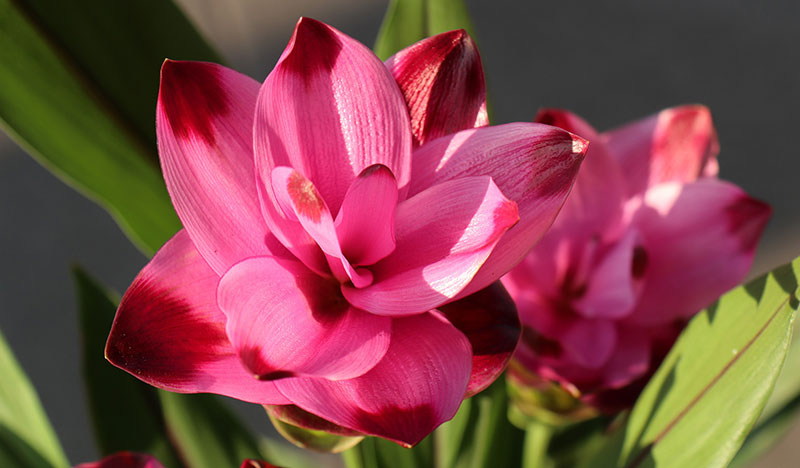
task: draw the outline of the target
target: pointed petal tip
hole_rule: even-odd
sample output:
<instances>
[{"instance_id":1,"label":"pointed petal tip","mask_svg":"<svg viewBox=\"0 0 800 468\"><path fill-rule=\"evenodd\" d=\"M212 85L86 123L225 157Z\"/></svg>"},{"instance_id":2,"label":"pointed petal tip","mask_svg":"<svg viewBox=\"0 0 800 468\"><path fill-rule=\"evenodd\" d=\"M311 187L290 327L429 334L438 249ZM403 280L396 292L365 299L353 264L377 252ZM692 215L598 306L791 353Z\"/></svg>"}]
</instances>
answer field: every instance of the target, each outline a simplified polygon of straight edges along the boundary
<instances>
[{"instance_id":1,"label":"pointed petal tip","mask_svg":"<svg viewBox=\"0 0 800 468\"><path fill-rule=\"evenodd\" d=\"M580 154L581 161L585 156L589 146L589 141L583 138L576 135L572 134L572 149L573 153Z\"/></svg>"},{"instance_id":2,"label":"pointed petal tip","mask_svg":"<svg viewBox=\"0 0 800 468\"><path fill-rule=\"evenodd\" d=\"M729 205L726 210L730 232L738 238L742 250L746 252L752 252L756 247L763 231L773 211L772 207L767 203L744 194Z\"/></svg>"},{"instance_id":3,"label":"pointed petal tip","mask_svg":"<svg viewBox=\"0 0 800 468\"><path fill-rule=\"evenodd\" d=\"M214 124L215 119L227 115L231 108L231 99L223 82L221 66L211 63L195 61L178 61L166 59L162 65L160 76L160 85L158 97L157 114L164 117L157 118L157 126L162 126L162 118L166 117L169 129L178 139L187 140L195 137L211 147L215 144L217 135Z\"/></svg>"}]
</instances>

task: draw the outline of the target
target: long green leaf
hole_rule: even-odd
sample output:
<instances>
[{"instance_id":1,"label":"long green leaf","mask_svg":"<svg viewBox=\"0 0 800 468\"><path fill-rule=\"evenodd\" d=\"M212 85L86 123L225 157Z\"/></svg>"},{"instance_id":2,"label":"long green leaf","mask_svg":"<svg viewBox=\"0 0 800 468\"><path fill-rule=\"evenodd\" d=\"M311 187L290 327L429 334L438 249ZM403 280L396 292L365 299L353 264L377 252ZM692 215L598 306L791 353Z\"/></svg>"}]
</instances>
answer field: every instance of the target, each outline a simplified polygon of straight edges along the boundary
<instances>
[{"instance_id":1,"label":"long green leaf","mask_svg":"<svg viewBox=\"0 0 800 468\"><path fill-rule=\"evenodd\" d=\"M89 403L96 439L102 455L127 450L152 454L168 467L180 466L179 459L171 446L163 419L156 389L139 381L132 376L112 366L104 358L105 343L114 318L117 300L79 268L73 270L79 303L80 328L82 332L82 361Z\"/></svg>"},{"instance_id":2,"label":"long green leaf","mask_svg":"<svg viewBox=\"0 0 800 468\"><path fill-rule=\"evenodd\" d=\"M37 468L41 467L58 468L70 466L33 387L17 362L1 333L0 336L0 467Z\"/></svg>"},{"instance_id":3,"label":"long green leaf","mask_svg":"<svg viewBox=\"0 0 800 468\"><path fill-rule=\"evenodd\" d=\"M800 336L795 333L784 363L783 368L776 382L775 387L754 428L747 438L731 464L731 468L740 468L748 465L765 453L781 439L793 426L800 411L800 372L796 372L800 365Z\"/></svg>"},{"instance_id":4,"label":"long green leaf","mask_svg":"<svg viewBox=\"0 0 800 468\"><path fill-rule=\"evenodd\" d=\"M219 61L218 57L202 39L172 2L167 0L139 0L132 2L97 0L0 0L0 103L0 120L9 134L42 164L68 183L105 207L140 248L151 254L180 227L169 200L158 168L154 134L154 112L161 64L165 58Z\"/></svg>"},{"instance_id":5,"label":"long green leaf","mask_svg":"<svg viewBox=\"0 0 800 468\"><path fill-rule=\"evenodd\" d=\"M693 466L714 468L728 465L756 420L773 388L791 340L791 326L797 311L798 271L800 264L800 258L792 264L784 266L726 294L717 302L692 320L643 392L633 409L627 424L601 453L595 454L581 466L630 468L643 467L675 468Z\"/></svg>"},{"instance_id":6,"label":"long green leaf","mask_svg":"<svg viewBox=\"0 0 800 468\"><path fill-rule=\"evenodd\" d=\"M245 458L271 460L260 452L257 441L222 403L216 396L207 394L191 395L184 395L160 391L159 395L164 411L164 416L176 447L190 468L238 467ZM281 464L278 459L271 462Z\"/></svg>"},{"instance_id":7,"label":"long green leaf","mask_svg":"<svg viewBox=\"0 0 800 468\"><path fill-rule=\"evenodd\" d=\"M474 36L469 13L463 0L391 0L377 38L374 48L375 52L383 61L396 52L426 37L450 30L461 29L466 29L469 34Z\"/></svg>"}]
</instances>

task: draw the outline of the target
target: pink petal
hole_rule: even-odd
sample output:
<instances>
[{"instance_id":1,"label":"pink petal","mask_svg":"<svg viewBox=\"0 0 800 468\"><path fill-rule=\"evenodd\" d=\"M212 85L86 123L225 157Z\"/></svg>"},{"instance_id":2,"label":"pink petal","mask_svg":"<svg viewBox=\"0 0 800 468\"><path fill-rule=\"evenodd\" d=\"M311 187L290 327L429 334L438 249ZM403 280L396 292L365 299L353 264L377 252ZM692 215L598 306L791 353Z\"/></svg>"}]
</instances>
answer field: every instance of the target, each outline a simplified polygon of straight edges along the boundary
<instances>
[{"instance_id":1,"label":"pink petal","mask_svg":"<svg viewBox=\"0 0 800 468\"><path fill-rule=\"evenodd\" d=\"M217 307L215 294L219 278L198 253L186 232L182 230L166 243L136 278L123 297L112 327L105 351L106 357L110 362L149 384L170 391L182 393L216 393L251 402L266 404L287 404L286 399L275 390L274 384L256 380L242 365L225 332L225 316Z\"/></svg>"},{"instance_id":2,"label":"pink petal","mask_svg":"<svg viewBox=\"0 0 800 468\"><path fill-rule=\"evenodd\" d=\"M338 281L320 277L297 261L276 259L271 257L259 257L245 260L231 268L220 281L218 291L218 304L227 317L227 334L246 367L259 378L269 380L293 375L304 376L321 376L336 380L356 377L365 373L379 362L389 346L391 323L389 318L376 316L350 306L341 295Z\"/></svg>"},{"instance_id":3,"label":"pink petal","mask_svg":"<svg viewBox=\"0 0 800 468\"><path fill-rule=\"evenodd\" d=\"M480 56L474 42L463 29L440 34L420 41L402 50L387 60L386 65L392 72L405 98L411 118L411 126L416 145L420 145L430 140L466 129L488 125L488 115L486 109L486 94L484 76Z\"/></svg>"},{"instance_id":4,"label":"pink petal","mask_svg":"<svg viewBox=\"0 0 800 468\"><path fill-rule=\"evenodd\" d=\"M649 370L651 354L648 331L642 329L622 327L618 329L616 345L613 354L605 365L603 386L607 388L620 388L643 376Z\"/></svg>"},{"instance_id":5,"label":"pink petal","mask_svg":"<svg viewBox=\"0 0 800 468\"><path fill-rule=\"evenodd\" d=\"M218 275L240 260L249 256L270 254L264 240L269 232L261 216L255 183L252 143L253 116L259 84L250 78L216 64L197 62L181 62L166 60L163 65L156 117L158 143L164 176L176 211L198 250Z\"/></svg>"},{"instance_id":6,"label":"pink petal","mask_svg":"<svg viewBox=\"0 0 800 468\"><path fill-rule=\"evenodd\" d=\"M305 231L318 245L323 252L331 257L331 266L335 276L341 281L350 279L356 287L368 286L372 281L372 275L366 270L359 271L352 267L348 260L342 253L333 219L327 205L313 184L301 174L291 168L285 167L276 167L272 174L272 189L278 204L286 216L289 222L299 222ZM317 269L312 269L318 273Z\"/></svg>"},{"instance_id":7,"label":"pink petal","mask_svg":"<svg viewBox=\"0 0 800 468\"><path fill-rule=\"evenodd\" d=\"M470 376L472 362L469 342L464 335L443 319L431 314L421 314L416 316L393 319L392 342L382 361L366 374L355 379L334 381L317 378L294 378L278 380L276 384L282 393L296 405L333 423L359 432L392 440L407 446L416 444L443 422L453 417L464 396Z\"/></svg>"},{"instance_id":8,"label":"pink petal","mask_svg":"<svg viewBox=\"0 0 800 468\"><path fill-rule=\"evenodd\" d=\"M720 295L744 279L752 262L757 242L771 213L771 207L750 197L735 185L714 179L703 179L691 184L665 183L646 191L643 205L636 213L632 223L640 230L647 253L646 264L643 268L644 289L631 319L640 324L662 324L689 317L708 305Z\"/></svg>"},{"instance_id":9,"label":"pink petal","mask_svg":"<svg viewBox=\"0 0 800 468\"><path fill-rule=\"evenodd\" d=\"M470 342L473 354L472 371L466 394L467 398L480 392L490 385L505 369L520 339L521 327L513 300L498 281L481 291L438 308L452 324L465 335Z\"/></svg>"},{"instance_id":10,"label":"pink petal","mask_svg":"<svg viewBox=\"0 0 800 468\"><path fill-rule=\"evenodd\" d=\"M82 463L75 466L74 468L165 468L155 457L150 455L130 452L126 451L122 451L105 457L101 460L97 462Z\"/></svg>"},{"instance_id":11,"label":"pink petal","mask_svg":"<svg viewBox=\"0 0 800 468\"><path fill-rule=\"evenodd\" d=\"M397 183L392 173L386 166L374 165L364 170L348 189L341 208L336 219L336 231L343 253L350 262L356 265L370 265L389 255L395 248L394 218L398 195Z\"/></svg>"},{"instance_id":12,"label":"pink petal","mask_svg":"<svg viewBox=\"0 0 800 468\"><path fill-rule=\"evenodd\" d=\"M266 188L265 198L274 199L269 187L272 170L278 166L292 167L313 182L333 213L337 213L348 188L361 171L374 164L384 164L394 174L400 187L407 185L410 175L411 132L405 102L390 72L368 48L329 26L309 18L301 18L287 47L276 66L261 87L256 110L254 139L257 170ZM265 217L270 228L284 244L292 235L283 233L283 219L266 209Z\"/></svg>"},{"instance_id":13,"label":"pink petal","mask_svg":"<svg viewBox=\"0 0 800 468\"><path fill-rule=\"evenodd\" d=\"M581 315L588 318L599 318L614 319L626 316L632 311L637 299L637 291L634 274L634 252L640 241L638 233L635 229L629 229L622 238L615 242L610 251L606 252L598 264L594 266L587 284L587 289L585 293L576 303L576 308Z\"/></svg>"},{"instance_id":14,"label":"pink petal","mask_svg":"<svg viewBox=\"0 0 800 468\"><path fill-rule=\"evenodd\" d=\"M672 181L683 182L691 182L702 176L716 176L716 157L719 147L710 112L706 107L698 105L688 105L664 110L657 114L602 134L610 153L618 160L628 181L628 194L641 193L650 187L660 183Z\"/></svg>"},{"instance_id":15,"label":"pink petal","mask_svg":"<svg viewBox=\"0 0 800 468\"><path fill-rule=\"evenodd\" d=\"M559 340L569 358L579 365L591 369L598 368L607 362L613 352L616 341L616 330L614 325L611 321L599 319L576 320L567 332Z\"/></svg>"},{"instance_id":16,"label":"pink petal","mask_svg":"<svg viewBox=\"0 0 800 468\"><path fill-rule=\"evenodd\" d=\"M358 289L346 285L341 289L349 302L355 306L379 315L406 315L424 312L449 301L467 285L505 232L518 221L517 205L505 198L489 177L464 177L439 184L397 205L396 217L396 248L392 254L371 268L375 280L371 286Z\"/></svg>"},{"instance_id":17,"label":"pink petal","mask_svg":"<svg viewBox=\"0 0 800 468\"><path fill-rule=\"evenodd\" d=\"M622 207L625 200L625 180L618 162L611 157L595 129L580 117L567 111L555 109L542 109L537 115L535 121L564 129L589 141L590 145L574 185L554 225L569 232L571 236L580 235L590 237L613 228L619 221L622 214ZM583 231L582 235L577 231Z\"/></svg>"},{"instance_id":18,"label":"pink petal","mask_svg":"<svg viewBox=\"0 0 800 468\"><path fill-rule=\"evenodd\" d=\"M459 295L459 298L485 288L521 261L531 248L547 230L564 202L574 181L587 147L586 141L558 128L534 123L517 123L463 131L428 143L415 151L412 184L409 197L437 183L466 176L490 175L503 194L518 204L520 221L505 234L470 284Z\"/></svg>"}]
</instances>

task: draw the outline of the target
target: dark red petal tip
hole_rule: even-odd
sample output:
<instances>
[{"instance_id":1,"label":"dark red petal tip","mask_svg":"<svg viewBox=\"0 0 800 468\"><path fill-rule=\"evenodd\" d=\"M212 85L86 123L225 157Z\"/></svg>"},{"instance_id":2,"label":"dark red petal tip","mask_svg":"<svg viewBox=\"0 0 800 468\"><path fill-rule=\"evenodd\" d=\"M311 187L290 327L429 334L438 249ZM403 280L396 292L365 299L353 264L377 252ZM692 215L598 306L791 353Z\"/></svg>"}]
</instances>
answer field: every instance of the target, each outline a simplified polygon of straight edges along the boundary
<instances>
[{"instance_id":1,"label":"dark red petal tip","mask_svg":"<svg viewBox=\"0 0 800 468\"><path fill-rule=\"evenodd\" d=\"M466 396L468 397L478 393L490 385L505 369L520 339L521 333L521 326L516 307L512 299L499 281L486 288L462 299L438 308L452 324L467 337L472 347L473 355L472 370Z\"/></svg>"},{"instance_id":2,"label":"dark red petal tip","mask_svg":"<svg viewBox=\"0 0 800 468\"><path fill-rule=\"evenodd\" d=\"M158 102L160 109L166 116L173 133L179 138L188 139L193 137L200 139L210 146L216 142L213 122L216 117L225 115L229 112L230 101L221 79L219 65L201 62L164 60L161 70L161 78Z\"/></svg>"},{"instance_id":3,"label":"dark red petal tip","mask_svg":"<svg viewBox=\"0 0 800 468\"><path fill-rule=\"evenodd\" d=\"M304 78L308 82L319 72L327 73L331 71L342 48L342 42L334 29L322 22L306 17L301 17L298 21L286 55L280 65Z\"/></svg>"},{"instance_id":4,"label":"dark red petal tip","mask_svg":"<svg viewBox=\"0 0 800 468\"><path fill-rule=\"evenodd\" d=\"M746 195L742 196L726 207L726 214L728 218L728 230L739 239L740 244L742 251L748 252L752 252L755 248L768 221L772 213L772 207L768 204L759 200L750 197Z\"/></svg>"},{"instance_id":5,"label":"dark red petal tip","mask_svg":"<svg viewBox=\"0 0 800 468\"><path fill-rule=\"evenodd\" d=\"M106 345L105 358L114 365L149 383L160 387L178 385L191 379L195 368L201 367L205 364L220 359L220 350L231 348L223 325L193 319L190 306L180 299L171 296L169 291L159 289L146 281L136 281L125 294L119 308ZM154 334L152 321L158 319L158 334Z\"/></svg>"},{"instance_id":6,"label":"dark red petal tip","mask_svg":"<svg viewBox=\"0 0 800 468\"><path fill-rule=\"evenodd\" d=\"M410 408L401 408L393 406L383 408L379 413L374 414L363 412L359 413L357 426L369 434L379 434L383 437L394 441L408 448L413 447L436 428L441 422L432 406L426 404Z\"/></svg>"}]
</instances>

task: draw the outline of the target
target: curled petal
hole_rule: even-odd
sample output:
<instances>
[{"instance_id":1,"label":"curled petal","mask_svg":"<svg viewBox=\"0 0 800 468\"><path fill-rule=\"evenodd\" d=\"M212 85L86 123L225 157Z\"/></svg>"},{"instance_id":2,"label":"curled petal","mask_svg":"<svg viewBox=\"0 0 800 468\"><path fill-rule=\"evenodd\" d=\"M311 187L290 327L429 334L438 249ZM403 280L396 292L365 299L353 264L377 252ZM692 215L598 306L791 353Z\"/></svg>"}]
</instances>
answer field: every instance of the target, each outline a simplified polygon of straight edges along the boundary
<instances>
[{"instance_id":1,"label":"curled petal","mask_svg":"<svg viewBox=\"0 0 800 468\"><path fill-rule=\"evenodd\" d=\"M472 371L466 395L468 397L476 394L488 387L505 369L520 339L521 327L514 302L500 283L496 282L488 287L464 298L439 307L439 311L459 330L465 335L470 342L473 354Z\"/></svg>"},{"instance_id":2,"label":"curled petal","mask_svg":"<svg viewBox=\"0 0 800 468\"><path fill-rule=\"evenodd\" d=\"M580 366L592 369L597 369L607 362L614 350L616 342L616 330L613 322L601 319L586 319L575 321L564 334L560 337L560 341L568 358Z\"/></svg>"},{"instance_id":3,"label":"curled petal","mask_svg":"<svg viewBox=\"0 0 800 468\"><path fill-rule=\"evenodd\" d=\"M227 317L227 334L246 367L259 378L269 380L293 375L304 376L319 376L336 380L356 377L365 373L379 362L389 346L391 325L390 319L373 315L350 306L340 294L338 282L320 277L299 262L268 257L246 259L229 270L219 283L218 304Z\"/></svg>"},{"instance_id":4,"label":"curled petal","mask_svg":"<svg viewBox=\"0 0 800 468\"><path fill-rule=\"evenodd\" d=\"M220 65L198 62L181 62L166 60L161 69L161 85L157 104L156 123L159 151L167 187L178 215L200 253L217 273L221 274L238 261L249 256L270 254L265 239L269 233L261 215L255 183L252 143L253 116L259 84L252 79Z\"/></svg>"},{"instance_id":5,"label":"curled petal","mask_svg":"<svg viewBox=\"0 0 800 468\"><path fill-rule=\"evenodd\" d=\"M641 234L648 254L643 276L643 289L640 300L630 319L639 324L663 324L686 318L707 306L720 295L744 279L752 262L756 245L771 213L771 208L763 202L753 199L735 185L714 179L704 179L690 184L668 183L659 185L647 191L642 207L636 212L633 222Z\"/></svg>"},{"instance_id":6,"label":"curled petal","mask_svg":"<svg viewBox=\"0 0 800 468\"><path fill-rule=\"evenodd\" d=\"M226 316L217 308L215 293L219 278L198 253L186 232L182 230L166 243L136 278L121 300L106 346L106 357L110 362L149 384L170 391L182 393L216 393L251 402L266 404L284 404L288 403L271 382L257 381L242 365L225 332Z\"/></svg>"},{"instance_id":7,"label":"curled petal","mask_svg":"<svg viewBox=\"0 0 800 468\"><path fill-rule=\"evenodd\" d=\"M298 222L308 234L319 246L323 252L332 258L332 270L339 280L343 281L349 278L356 287L363 287L372 283L372 275L366 270L361 271L354 269L342 252L333 219L327 205L313 184L301 174L289 167L276 167L272 174L272 188L277 202L290 222Z\"/></svg>"},{"instance_id":8,"label":"curled petal","mask_svg":"<svg viewBox=\"0 0 800 468\"><path fill-rule=\"evenodd\" d=\"M425 312L451 300L470 281L502 236L518 219L517 206L503 195L489 177L466 177L439 184L397 205L396 216L396 248L392 254L371 268L374 279L373 284L365 288L343 286L342 291L351 304L376 314L387 315L406 315Z\"/></svg>"},{"instance_id":9,"label":"curled petal","mask_svg":"<svg viewBox=\"0 0 800 468\"><path fill-rule=\"evenodd\" d=\"M386 65L392 72L405 98L409 111L413 136L417 145L423 144L427 141L466 129L488 125L485 82L481 61L476 45L463 29L439 34L416 43L402 50L387 60Z\"/></svg>"},{"instance_id":10,"label":"curled petal","mask_svg":"<svg viewBox=\"0 0 800 468\"><path fill-rule=\"evenodd\" d=\"M688 105L664 110L655 115L607 132L602 135L610 153L620 162L628 182L628 193L632 195L644 192L647 188L663 182L692 182L701 177L716 176L717 165L716 158L719 148L717 137L708 108L700 105Z\"/></svg>"},{"instance_id":11,"label":"curled petal","mask_svg":"<svg viewBox=\"0 0 800 468\"><path fill-rule=\"evenodd\" d=\"M518 123L463 131L428 143L415 151L412 184L410 196L440 182L467 176L489 175L503 194L519 206L519 222L506 233L470 283L458 296L463 297L486 287L516 265L547 230L564 202L575 179L587 148L586 141L561 129L536 123Z\"/></svg>"},{"instance_id":12,"label":"curled petal","mask_svg":"<svg viewBox=\"0 0 800 468\"><path fill-rule=\"evenodd\" d=\"M312 19L300 18L293 36L275 68L262 85L256 109L254 139L257 169L268 192L272 169L278 166L292 167L313 182L333 213L337 213L348 188L361 171L374 164L384 164L394 174L400 187L407 185L410 175L411 132L405 102L390 72L371 51L361 44L331 27ZM274 213L265 213L269 227L284 242L281 219L274 219Z\"/></svg>"},{"instance_id":13,"label":"curled petal","mask_svg":"<svg viewBox=\"0 0 800 468\"><path fill-rule=\"evenodd\" d=\"M432 314L427 313L414 316L392 319L393 324L391 345L383 360L367 373L355 379L336 381L317 378L293 378L278 380L276 384L282 393L296 405L338 425L366 434L386 438L407 446L413 446L443 422L453 417L463 398L469 381L472 361L470 345L465 336L445 320Z\"/></svg>"},{"instance_id":14,"label":"curled petal","mask_svg":"<svg viewBox=\"0 0 800 468\"><path fill-rule=\"evenodd\" d=\"M647 256L646 252L638 245L640 240L636 229L630 229L612 247L594 267L587 282L587 290L576 302L576 308L584 317L614 319L626 316L631 312L638 298L637 291L636 276L638 272L634 266L636 254Z\"/></svg>"},{"instance_id":15,"label":"curled petal","mask_svg":"<svg viewBox=\"0 0 800 468\"><path fill-rule=\"evenodd\" d=\"M398 190L396 180L387 166L375 165L364 170L354 182L348 190L336 219L336 232L344 255L354 265L370 265L389 255L395 248L395 209L398 198Z\"/></svg>"}]
</instances>

